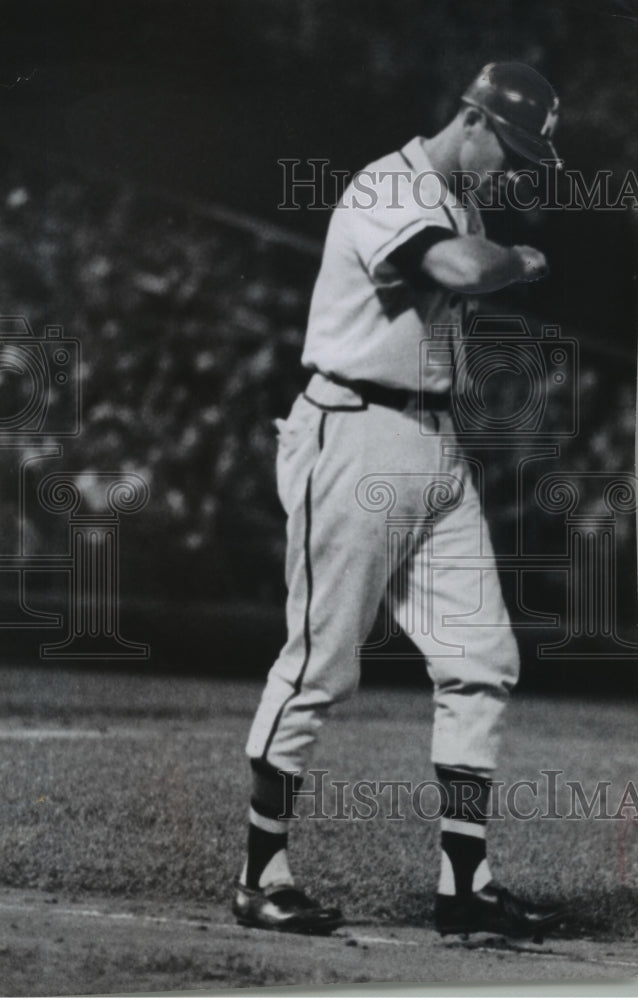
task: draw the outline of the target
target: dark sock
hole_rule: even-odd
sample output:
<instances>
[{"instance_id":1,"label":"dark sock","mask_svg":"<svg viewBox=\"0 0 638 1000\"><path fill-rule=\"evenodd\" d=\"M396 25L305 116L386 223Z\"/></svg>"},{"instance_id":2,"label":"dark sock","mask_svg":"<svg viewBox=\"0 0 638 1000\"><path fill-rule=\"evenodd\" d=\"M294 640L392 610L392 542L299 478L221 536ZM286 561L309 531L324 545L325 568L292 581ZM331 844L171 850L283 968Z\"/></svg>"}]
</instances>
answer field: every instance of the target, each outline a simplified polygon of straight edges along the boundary
<instances>
[{"instance_id":1,"label":"dark sock","mask_svg":"<svg viewBox=\"0 0 638 1000\"><path fill-rule=\"evenodd\" d=\"M485 828L489 801L490 779L438 766L435 771L444 793L441 837L442 861L440 892L466 896L472 894L474 878L480 865L485 863L478 880L483 884L490 878L486 858ZM450 879L449 865L452 875Z\"/></svg>"},{"instance_id":2,"label":"dark sock","mask_svg":"<svg viewBox=\"0 0 638 1000\"><path fill-rule=\"evenodd\" d=\"M260 815L274 819L289 818L294 815L294 793L300 789L302 782L300 775L281 771L260 759L251 759L252 781L251 807Z\"/></svg>"},{"instance_id":3,"label":"dark sock","mask_svg":"<svg viewBox=\"0 0 638 1000\"><path fill-rule=\"evenodd\" d=\"M486 824L489 807L490 785L490 779L477 775L438 765L434 765L438 782L442 789L443 817L469 822Z\"/></svg>"},{"instance_id":4,"label":"dark sock","mask_svg":"<svg viewBox=\"0 0 638 1000\"><path fill-rule=\"evenodd\" d=\"M288 824L281 818L292 814L293 792L300 788L301 780L298 775L288 774L279 771L271 765L259 759L251 760L252 777L251 814L248 836L248 850L246 872L246 885L252 889L258 889L261 876L269 863L279 851L288 849Z\"/></svg>"},{"instance_id":5,"label":"dark sock","mask_svg":"<svg viewBox=\"0 0 638 1000\"><path fill-rule=\"evenodd\" d=\"M251 889L258 889L260 878L266 867L277 852L287 848L288 838L287 833L270 833L250 823L248 834L248 849L246 879L246 885Z\"/></svg>"}]
</instances>

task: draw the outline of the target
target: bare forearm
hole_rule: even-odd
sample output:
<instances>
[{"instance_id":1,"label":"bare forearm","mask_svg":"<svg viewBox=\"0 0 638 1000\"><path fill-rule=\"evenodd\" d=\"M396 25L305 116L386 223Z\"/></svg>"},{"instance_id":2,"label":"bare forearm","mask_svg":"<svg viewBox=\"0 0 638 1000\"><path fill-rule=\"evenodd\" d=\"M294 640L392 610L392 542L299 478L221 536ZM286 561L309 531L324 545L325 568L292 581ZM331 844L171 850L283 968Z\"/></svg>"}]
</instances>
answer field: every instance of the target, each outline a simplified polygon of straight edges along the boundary
<instances>
[{"instance_id":1,"label":"bare forearm","mask_svg":"<svg viewBox=\"0 0 638 1000\"><path fill-rule=\"evenodd\" d=\"M533 248L524 246L504 247L479 236L466 236L439 242L430 249L423 259L423 270L437 283L452 290L464 293L486 293L498 290L514 283L538 280L548 272L544 255Z\"/></svg>"}]
</instances>

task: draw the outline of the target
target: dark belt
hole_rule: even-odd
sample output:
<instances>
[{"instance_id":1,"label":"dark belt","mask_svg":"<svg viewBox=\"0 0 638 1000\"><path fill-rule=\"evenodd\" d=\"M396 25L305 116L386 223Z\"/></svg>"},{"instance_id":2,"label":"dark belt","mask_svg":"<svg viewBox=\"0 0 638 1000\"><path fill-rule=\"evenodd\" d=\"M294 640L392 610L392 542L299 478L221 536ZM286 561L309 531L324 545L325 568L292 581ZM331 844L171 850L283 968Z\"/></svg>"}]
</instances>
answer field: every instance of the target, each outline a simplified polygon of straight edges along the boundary
<instances>
[{"instance_id":1,"label":"dark belt","mask_svg":"<svg viewBox=\"0 0 638 1000\"><path fill-rule=\"evenodd\" d=\"M365 402L397 410L404 410L409 403L416 402L421 410L440 411L445 411L449 409L451 404L451 392L421 392L404 389L386 387L370 381L350 381L330 375L326 377L337 384L351 389L362 397Z\"/></svg>"}]
</instances>

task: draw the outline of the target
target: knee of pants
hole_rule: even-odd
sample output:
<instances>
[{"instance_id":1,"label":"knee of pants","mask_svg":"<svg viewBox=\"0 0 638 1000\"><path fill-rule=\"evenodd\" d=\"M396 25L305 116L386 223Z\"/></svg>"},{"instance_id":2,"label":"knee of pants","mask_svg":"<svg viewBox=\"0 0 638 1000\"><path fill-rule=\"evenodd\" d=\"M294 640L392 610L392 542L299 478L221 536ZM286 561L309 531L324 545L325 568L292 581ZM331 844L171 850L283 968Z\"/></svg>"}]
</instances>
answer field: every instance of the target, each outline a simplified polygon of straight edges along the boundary
<instances>
[{"instance_id":1,"label":"knee of pants","mask_svg":"<svg viewBox=\"0 0 638 1000\"><path fill-rule=\"evenodd\" d=\"M500 638L498 646L489 662L484 666L482 671L477 671L486 682L486 687L491 687L503 694L507 695L514 687L518 681L520 670L520 655L517 641L512 631L508 629Z\"/></svg>"},{"instance_id":2,"label":"knee of pants","mask_svg":"<svg viewBox=\"0 0 638 1000\"><path fill-rule=\"evenodd\" d=\"M508 629L501 632L498 637L498 643L472 652L466 650L467 655L460 657L433 657L428 660L428 669L436 688L460 690L464 688L473 689L478 687L489 690L500 696L509 694L518 681L520 668L520 658L518 644L512 630Z\"/></svg>"},{"instance_id":3,"label":"knee of pants","mask_svg":"<svg viewBox=\"0 0 638 1000\"><path fill-rule=\"evenodd\" d=\"M360 679L360 668L357 660L354 663L346 665L332 676L327 684L326 682L324 689L332 701L337 702L346 700L354 694L358 688Z\"/></svg>"},{"instance_id":4,"label":"knee of pants","mask_svg":"<svg viewBox=\"0 0 638 1000\"><path fill-rule=\"evenodd\" d=\"M500 685L508 692L515 686L518 681L520 673L520 655L518 643L511 629L507 632L507 638L503 641L499 656L500 672Z\"/></svg>"}]
</instances>

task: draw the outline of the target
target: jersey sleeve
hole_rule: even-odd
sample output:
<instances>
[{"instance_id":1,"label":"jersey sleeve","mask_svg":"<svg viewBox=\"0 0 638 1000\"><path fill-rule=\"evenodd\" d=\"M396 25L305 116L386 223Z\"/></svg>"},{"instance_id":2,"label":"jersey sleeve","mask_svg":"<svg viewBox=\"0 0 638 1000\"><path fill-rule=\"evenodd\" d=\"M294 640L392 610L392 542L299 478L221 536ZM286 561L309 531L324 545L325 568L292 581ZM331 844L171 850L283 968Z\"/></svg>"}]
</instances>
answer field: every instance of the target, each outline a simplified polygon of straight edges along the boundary
<instances>
[{"instance_id":1,"label":"jersey sleeve","mask_svg":"<svg viewBox=\"0 0 638 1000\"><path fill-rule=\"evenodd\" d=\"M436 284L423 270L422 264L425 254L437 243L454 237L455 233L451 230L436 226L429 226L419 231L407 241L399 245L387 258L387 262L392 265L403 279L416 287L428 287Z\"/></svg>"},{"instance_id":2,"label":"jersey sleeve","mask_svg":"<svg viewBox=\"0 0 638 1000\"><path fill-rule=\"evenodd\" d=\"M381 285L395 282L402 276L397 269L393 254L419 234L431 229L435 242L446 234L452 237L458 235L451 212L444 203L445 189L437 174L424 174L415 179L405 171L396 170L376 173L362 171L353 182L350 204L352 233L357 253L372 282Z\"/></svg>"}]
</instances>

